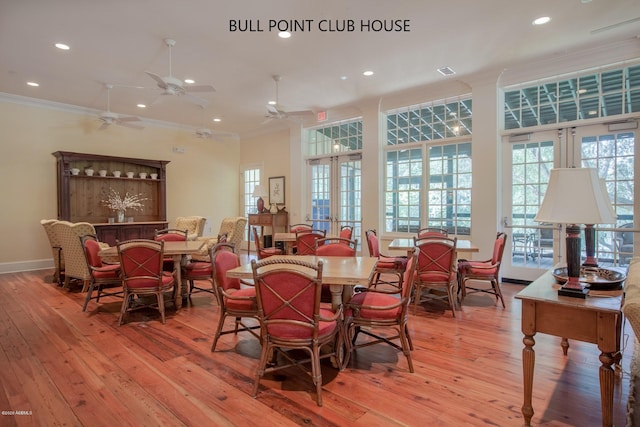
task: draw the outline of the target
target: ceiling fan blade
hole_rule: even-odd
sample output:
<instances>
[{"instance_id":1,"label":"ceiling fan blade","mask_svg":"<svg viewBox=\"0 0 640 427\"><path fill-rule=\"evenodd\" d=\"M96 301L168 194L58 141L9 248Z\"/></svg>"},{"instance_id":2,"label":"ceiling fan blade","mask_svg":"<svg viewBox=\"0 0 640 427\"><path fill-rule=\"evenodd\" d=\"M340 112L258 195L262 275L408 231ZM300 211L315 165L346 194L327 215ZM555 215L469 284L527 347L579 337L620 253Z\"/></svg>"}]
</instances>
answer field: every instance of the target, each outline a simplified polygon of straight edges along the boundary
<instances>
[{"instance_id":1,"label":"ceiling fan blade","mask_svg":"<svg viewBox=\"0 0 640 427\"><path fill-rule=\"evenodd\" d=\"M188 101L200 106L204 108L208 106L210 102L204 99L188 93L184 93L184 95L183 95Z\"/></svg>"},{"instance_id":2,"label":"ceiling fan blade","mask_svg":"<svg viewBox=\"0 0 640 427\"><path fill-rule=\"evenodd\" d=\"M145 72L145 73L155 80L158 86L159 87L163 89L167 89L168 86L167 85L163 78L153 73L146 71Z\"/></svg>"},{"instance_id":3,"label":"ceiling fan blade","mask_svg":"<svg viewBox=\"0 0 640 427\"><path fill-rule=\"evenodd\" d=\"M289 116L299 116L312 115L316 114L313 111L309 110L300 110L298 111L288 111L285 113Z\"/></svg>"},{"instance_id":4,"label":"ceiling fan blade","mask_svg":"<svg viewBox=\"0 0 640 427\"><path fill-rule=\"evenodd\" d=\"M211 85L184 85L183 88L185 92L214 92L217 90Z\"/></svg>"},{"instance_id":5,"label":"ceiling fan blade","mask_svg":"<svg viewBox=\"0 0 640 427\"><path fill-rule=\"evenodd\" d=\"M275 105L268 104L267 107L267 109L269 113L277 115L281 113L276 107Z\"/></svg>"},{"instance_id":6,"label":"ceiling fan blade","mask_svg":"<svg viewBox=\"0 0 640 427\"><path fill-rule=\"evenodd\" d=\"M134 116L127 116L125 117L120 117L118 120L121 122L129 122L138 121L142 120L138 117Z\"/></svg>"},{"instance_id":7,"label":"ceiling fan blade","mask_svg":"<svg viewBox=\"0 0 640 427\"><path fill-rule=\"evenodd\" d=\"M261 121L261 125L264 125L270 122L275 118L271 116L265 116L266 118L262 123Z\"/></svg>"},{"instance_id":8,"label":"ceiling fan blade","mask_svg":"<svg viewBox=\"0 0 640 427\"><path fill-rule=\"evenodd\" d=\"M140 130L144 128L143 126L139 125L124 121L119 120L115 123L121 126Z\"/></svg>"}]
</instances>

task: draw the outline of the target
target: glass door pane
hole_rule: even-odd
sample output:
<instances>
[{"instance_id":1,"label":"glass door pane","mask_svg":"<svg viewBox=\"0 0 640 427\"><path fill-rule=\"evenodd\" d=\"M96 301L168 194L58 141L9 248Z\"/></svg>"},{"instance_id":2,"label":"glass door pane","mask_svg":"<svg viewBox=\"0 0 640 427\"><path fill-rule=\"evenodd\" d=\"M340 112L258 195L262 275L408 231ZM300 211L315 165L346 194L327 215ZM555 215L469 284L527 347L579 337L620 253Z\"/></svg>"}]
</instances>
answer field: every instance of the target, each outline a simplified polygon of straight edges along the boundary
<instances>
[{"instance_id":1,"label":"glass door pane","mask_svg":"<svg viewBox=\"0 0 640 427\"><path fill-rule=\"evenodd\" d=\"M580 159L580 166L596 168L600 178L604 180L610 200L616 212L617 220L616 224L604 224L596 225L596 251L595 255L599 264L603 266L620 265L626 267L634 253L634 242L637 233L633 233L635 216L635 191L634 179L637 167L635 161L636 150L635 141L635 130L610 131L608 127L603 125L576 128L574 137L575 145L574 151L576 158Z\"/></svg>"},{"instance_id":2,"label":"glass door pane","mask_svg":"<svg viewBox=\"0 0 640 427\"><path fill-rule=\"evenodd\" d=\"M310 165L310 207L307 219L312 222L313 228L324 230L330 235L331 230L331 220L332 216L331 207L331 188L332 184L331 175L331 163L329 159L315 160Z\"/></svg>"},{"instance_id":3,"label":"glass door pane","mask_svg":"<svg viewBox=\"0 0 640 427\"><path fill-rule=\"evenodd\" d=\"M558 251L558 235L557 228L550 224L540 224L534 220L544 196L549 178L550 171L556 164L563 133L553 132L542 132L531 135L528 141L518 142L509 142L504 144L504 155L505 163L503 181L503 189L504 203L503 208L506 231L511 239L511 245L507 245L503 256L502 277L523 280L533 280L554 264Z\"/></svg>"},{"instance_id":4,"label":"glass door pane","mask_svg":"<svg viewBox=\"0 0 640 427\"><path fill-rule=\"evenodd\" d=\"M338 190L340 195L339 199L340 203L338 207L339 216L337 217L335 230L331 234L338 235L342 226L349 226L353 227L352 234L352 239L358 239L358 245L360 246L362 209L361 198L361 161L359 158L355 159L340 157L338 160L338 168L339 174L338 178L339 186Z\"/></svg>"}]
</instances>

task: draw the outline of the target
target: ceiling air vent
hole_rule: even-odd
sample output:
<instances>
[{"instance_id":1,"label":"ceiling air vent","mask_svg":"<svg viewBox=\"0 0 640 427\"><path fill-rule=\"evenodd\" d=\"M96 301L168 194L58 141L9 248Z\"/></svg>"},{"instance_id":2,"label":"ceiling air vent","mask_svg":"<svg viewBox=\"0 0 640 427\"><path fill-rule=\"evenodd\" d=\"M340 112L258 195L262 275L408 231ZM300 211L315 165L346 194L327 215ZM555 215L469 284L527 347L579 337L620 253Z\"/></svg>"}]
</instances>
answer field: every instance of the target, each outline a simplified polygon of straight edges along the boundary
<instances>
[{"instance_id":1,"label":"ceiling air vent","mask_svg":"<svg viewBox=\"0 0 640 427\"><path fill-rule=\"evenodd\" d=\"M445 67L444 67L437 69L438 72L444 76L448 76L456 74L455 73L455 71L449 67L447 66Z\"/></svg>"}]
</instances>

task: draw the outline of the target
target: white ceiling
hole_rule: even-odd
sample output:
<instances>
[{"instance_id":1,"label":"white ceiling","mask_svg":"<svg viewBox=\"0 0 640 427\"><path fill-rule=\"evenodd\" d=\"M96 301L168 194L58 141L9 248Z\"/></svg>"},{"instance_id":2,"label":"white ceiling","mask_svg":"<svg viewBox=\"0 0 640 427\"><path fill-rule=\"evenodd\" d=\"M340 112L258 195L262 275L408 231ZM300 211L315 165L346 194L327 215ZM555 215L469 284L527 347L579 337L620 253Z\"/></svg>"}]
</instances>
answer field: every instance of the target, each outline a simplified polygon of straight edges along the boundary
<instances>
[{"instance_id":1,"label":"white ceiling","mask_svg":"<svg viewBox=\"0 0 640 427\"><path fill-rule=\"evenodd\" d=\"M0 0L0 92L42 99L99 110L106 110L105 82L117 85L111 92L111 112L246 135L286 124L276 119L264 125L267 102L275 97L274 73L281 75L279 102L291 109L330 110L346 106L362 100L444 80L436 69L447 65L457 72L456 79L524 63L535 58L548 58L571 51L640 37L640 1L636 0L339 0L306 1L294 0L19 0ZM167 37L177 40L172 52L172 73L175 77L196 79L196 84L212 84L218 91L198 95L210 102L202 115L201 108L182 97L166 97L143 111L135 106L139 102L152 103L160 93L145 70L166 77L169 66L168 51L162 40ZM284 41L268 29L269 20L313 20L308 27ZM360 29L361 20L409 20L409 32L367 32ZM230 20L251 20L254 30L259 21L262 32L230 32ZM333 30L353 19L355 31L319 31L320 20L330 20ZM533 19L546 15L552 18L550 23L539 28L531 25ZM71 51L60 51L52 46L56 41L71 45ZM25 85L28 79L41 83L37 89ZM376 73L369 78L361 75L368 68ZM221 123L211 123L214 116L222 117ZM142 90L118 85L148 87Z\"/></svg>"}]
</instances>

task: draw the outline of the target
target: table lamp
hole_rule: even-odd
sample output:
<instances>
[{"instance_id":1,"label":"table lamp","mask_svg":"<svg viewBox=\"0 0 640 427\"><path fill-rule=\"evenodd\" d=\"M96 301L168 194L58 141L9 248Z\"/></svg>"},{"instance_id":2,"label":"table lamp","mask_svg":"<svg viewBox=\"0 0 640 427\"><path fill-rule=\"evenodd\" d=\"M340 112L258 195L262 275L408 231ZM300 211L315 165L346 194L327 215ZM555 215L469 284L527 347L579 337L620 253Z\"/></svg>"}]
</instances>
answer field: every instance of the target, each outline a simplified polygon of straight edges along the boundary
<instances>
[{"instance_id":1,"label":"table lamp","mask_svg":"<svg viewBox=\"0 0 640 427\"><path fill-rule=\"evenodd\" d=\"M256 205L258 214L259 213L263 213L264 211L264 202L263 197L266 197L267 195L265 186L259 184L254 187L254 188L252 196L254 197L258 197L257 201L257 205Z\"/></svg>"},{"instance_id":2,"label":"table lamp","mask_svg":"<svg viewBox=\"0 0 640 427\"><path fill-rule=\"evenodd\" d=\"M585 298L588 292L579 282L580 272L580 224L587 224L587 229L594 233L593 224L615 223L616 217L605 188L598 176L596 168L553 168L551 172L547 190L539 210L534 220L538 222L567 224L566 229L566 255L568 280L558 291L558 295ZM587 253L593 258L595 251L595 239L593 234L586 239L587 247Z\"/></svg>"}]
</instances>

